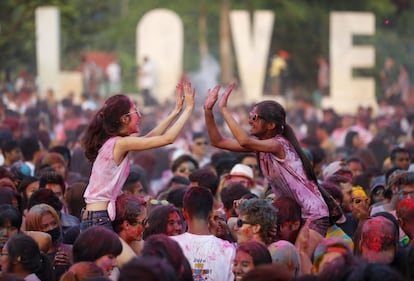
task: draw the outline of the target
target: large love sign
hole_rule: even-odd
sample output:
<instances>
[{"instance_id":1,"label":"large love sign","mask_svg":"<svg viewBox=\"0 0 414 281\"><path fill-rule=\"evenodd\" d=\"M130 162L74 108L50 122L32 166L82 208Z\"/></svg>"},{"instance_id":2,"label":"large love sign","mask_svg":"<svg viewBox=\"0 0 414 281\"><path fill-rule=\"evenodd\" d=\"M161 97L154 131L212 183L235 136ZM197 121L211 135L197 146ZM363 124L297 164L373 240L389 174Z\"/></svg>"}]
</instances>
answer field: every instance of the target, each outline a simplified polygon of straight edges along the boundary
<instances>
[{"instance_id":1,"label":"large love sign","mask_svg":"<svg viewBox=\"0 0 414 281\"><path fill-rule=\"evenodd\" d=\"M372 13L347 12L332 12L330 16L330 40L331 86L330 96L321 102L325 106L331 106L340 112L348 112L353 111L360 105L376 107L375 94L375 84L373 78L352 77L352 69L356 67L373 68L375 60L375 52L372 46L353 46L352 41L353 35L373 35L375 31L375 20ZM136 31L136 61L137 65L141 62L144 55L150 57L156 71L157 82L154 90L158 99L164 101L170 98L176 85L183 73L184 29L181 19L175 12L165 9L156 9L148 12L139 20ZM238 71L244 102L253 102L267 98L277 98L264 96L263 91L272 33L274 25L274 13L270 11L255 11L251 23L248 11L230 11L230 24ZM72 91L78 94L82 92L81 72L60 71L60 24L58 8L46 6L36 8L36 39L37 70L39 78L41 95L48 88L52 88L61 97Z\"/></svg>"}]
</instances>

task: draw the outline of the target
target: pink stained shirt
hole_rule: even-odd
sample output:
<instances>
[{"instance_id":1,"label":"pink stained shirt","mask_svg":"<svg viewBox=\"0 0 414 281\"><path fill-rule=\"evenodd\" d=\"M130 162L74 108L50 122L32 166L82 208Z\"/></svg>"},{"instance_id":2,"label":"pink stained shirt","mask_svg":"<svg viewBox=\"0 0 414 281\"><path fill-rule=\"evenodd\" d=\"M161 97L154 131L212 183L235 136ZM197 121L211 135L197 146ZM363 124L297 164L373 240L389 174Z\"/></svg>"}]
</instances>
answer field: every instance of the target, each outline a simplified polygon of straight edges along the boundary
<instances>
[{"instance_id":1,"label":"pink stained shirt","mask_svg":"<svg viewBox=\"0 0 414 281\"><path fill-rule=\"evenodd\" d=\"M280 142L285 151L285 159L279 159L274 154L262 152L259 153L260 165L263 175L268 181L276 197L286 196L292 198L301 206L303 218L313 220L329 216L329 210L316 184L307 178L301 159L290 142L282 136L277 135L275 139Z\"/></svg>"},{"instance_id":2,"label":"pink stained shirt","mask_svg":"<svg viewBox=\"0 0 414 281\"><path fill-rule=\"evenodd\" d=\"M93 164L92 170L89 183L84 194L84 199L87 204L96 203L109 202L108 207L108 213L111 220L115 220L115 202L118 195L120 194L122 187L126 180L130 169L130 163L128 153L119 165L117 165L114 160L113 155L114 146L116 141L119 137L112 137L106 141L100 149L98 155Z\"/></svg>"}]
</instances>

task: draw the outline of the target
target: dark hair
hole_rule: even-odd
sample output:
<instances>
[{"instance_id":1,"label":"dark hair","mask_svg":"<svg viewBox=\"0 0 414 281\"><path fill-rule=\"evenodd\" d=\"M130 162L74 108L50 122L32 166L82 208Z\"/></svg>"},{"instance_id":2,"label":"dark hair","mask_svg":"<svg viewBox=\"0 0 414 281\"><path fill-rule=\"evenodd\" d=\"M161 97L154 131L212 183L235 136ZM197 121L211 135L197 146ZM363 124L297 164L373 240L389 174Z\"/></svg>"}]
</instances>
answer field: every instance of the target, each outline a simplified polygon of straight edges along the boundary
<instances>
[{"instance_id":1,"label":"dark hair","mask_svg":"<svg viewBox=\"0 0 414 281\"><path fill-rule=\"evenodd\" d=\"M26 161L33 160L33 159L35 152L40 151L40 148L39 139L35 137L26 137L22 139L20 143L20 149L22 153L23 159Z\"/></svg>"},{"instance_id":2,"label":"dark hair","mask_svg":"<svg viewBox=\"0 0 414 281\"><path fill-rule=\"evenodd\" d=\"M11 152L13 150L17 148L20 150L19 142L13 139L7 139L1 143L1 148L4 154L6 152Z\"/></svg>"},{"instance_id":3,"label":"dark hair","mask_svg":"<svg viewBox=\"0 0 414 281\"><path fill-rule=\"evenodd\" d=\"M265 265L260 265L254 268L248 272L242 277L242 281L292 281L292 277L290 272L289 272L287 268L283 267L282 265L274 264L263 264Z\"/></svg>"},{"instance_id":4,"label":"dark hair","mask_svg":"<svg viewBox=\"0 0 414 281\"><path fill-rule=\"evenodd\" d=\"M192 139L193 141L199 138L207 138L206 134L203 132L194 132L192 136Z\"/></svg>"},{"instance_id":5,"label":"dark hair","mask_svg":"<svg viewBox=\"0 0 414 281\"><path fill-rule=\"evenodd\" d=\"M92 162L96 159L99 150L105 142L110 137L119 135L119 132L122 126L120 119L122 116L128 113L131 107L131 101L129 97L125 95L115 95L108 98L102 108L97 111L86 130L81 140L81 145L88 160Z\"/></svg>"},{"instance_id":6,"label":"dark hair","mask_svg":"<svg viewBox=\"0 0 414 281\"><path fill-rule=\"evenodd\" d=\"M178 208L182 208L183 206L183 199L185 194L190 187L186 186L181 186L183 187L178 187L168 192L165 199L176 207Z\"/></svg>"},{"instance_id":7,"label":"dark hair","mask_svg":"<svg viewBox=\"0 0 414 281\"><path fill-rule=\"evenodd\" d=\"M225 209L229 210L233 208L233 204L234 200L238 200L242 198L245 195L251 193L250 190L245 187L242 183L237 182L235 183L231 183L226 187L223 188L220 194L221 200Z\"/></svg>"},{"instance_id":8,"label":"dark hair","mask_svg":"<svg viewBox=\"0 0 414 281\"><path fill-rule=\"evenodd\" d=\"M277 210L277 224L280 225L284 223L289 221L291 222L298 221L302 224L302 217L301 206L293 199L289 197L283 196L282 196L272 202L272 204Z\"/></svg>"},{"instance_id":9,"label":"dark hair","mask_svg":"<svg viewBox=\"0 0 414 281\"><path fill-rule=\"evenodd\" d=\"M81 232L75 241L72 248L73 258L73 262L88 261L95 261L101 257L111 254L117 257L122 251L122 245L117 234L114 232L104 227L100 226L92 226Z\"/></svg>"},{"instance_id":10,"label":"dark hair","mask_svg":"<svg viewBox=\"0 0 414 281\"><path fill-rule=\"evenodd\" d=\"M48 150L50 151L48 152L54 152L58 153L63 156L64 159L67 163L67 168L69 168L71 164L71 154L70 150L67 146L61 145L56 145L58 146L54 146Z\"/></svg>"},{"instance_id":11,"label":"dark hair","mask_svg":"<svg viewBox=\"0 0 414 281\"><path fill-rule=\"evenodd\" d=\"M143 233L143 239L146 241L147 238L155 234L159 234L161 233L166 234L169 214L175 212L180 216L181 216L180 212L177 208L172 205L159 205L154 208L149 212L148 217L148 223Z\"/></svg>"},{"instance_id":12,"label":"dark hair","mask_svg":"<svg viewBox=\"0 0 414 281\"><path fill-rule=\"evenodd\" d=\"M198 169L193 172L189 175L189 178L190 182L197 182L197 185L202 186L208 188L212 193L214 197L216 194L219 183L219 179L215 173L209 168L201 168L203 169Z\"/></svg>"},{"instance_id":13,"label":"dark hair","mask_svg":"<svg viewBox=\"0 0 414 281\"><path fill-rule=\"evenodd\" d=\"M137 171L130 171L126 180L122 188L123 191L125 191L127 190L132 192L134 187L135 187L135 183L140 181L141 177L141 173L140 173Z\"/></svg>"},{"instance_id":14,"label":"dark hair","mask_svg":"<svg viewBox=\"0 0 414 281\"><path fill-rule=\"evenodd\" d=\"M402 281L404 280L400 273L394 269L389 266L379 263L365 263L353 269L346 280L347 281L374 281L378 280L387 281Z\"/></svg>"},{"instance_id":15,"label":"dark hair","mask_svg":"<svg viewBox=\"0 0 414 281\"><path fill-rule=\"evenodd\" d=\"M22 224L22 214L17 208L13 206L8 204L3 204L5 205L0 205L0 227L5 227L8 223L9 225L15 227L19 232Z\"/></svg>"},{"instance_id":16,"label":"dark hair","mask_svg":"<svg viewBox=\"0 0 414 281\"><path fill-rule=\"evenodd\" d=\"M122 225L125 220L132 224L138 223L136 217L141 214L141 208L145 207L146 204L144 200L136 196L127 194L122 194L117 197L116 202L116 216L112 224L115 232L118 233L122 231Z\"/></svg>"},{"instance_id":17,"label":"dark hair","mask_svg":"<svg viewBox=\"0 0 414 281\"><path fill-rule=\"evenodd\" d=\"M39 188L46 188L46 185L49 184L58 184L62 189L62 193L65 194L65 186L66 188L65 182L63 176L59 173L55 171L45 171L40 175L39 182Z\"/></svg>"},{"instance_id":18,"label":"dark hair","mask_svg":"<svg viewBox=\"0 0 414 281\"><path fill-rule=\"evenodd\" d=\"M340 187L336 184L332 182L327 181L323 181L320 185L322 187L335 199L339 201L340 205L342 205L343 201L343 193Z\"/></svg>"},{"instance_id":19,"label":"dark hair","mask_svg":"<svg viewBox=\"0 0 414 281\"><path fill-rule=\"evenodd\" d=\"M74 183L69 186L64 198L67 205L68 210L69 214L78 218L81 219L81 215L82 207L83 209L86 205L83 195L85 191L87 186L86 182L79 181Z\"/></svg>"},{"instance_id":20,"label":"dark hair","mask_svg":"<svg viewBox=\"0 0 414 281\"><path fill-rule=\"evenodd\" d=\"M17 234L10 237L6 245L8 254L9 262L8 260L9 266L16 263L20 263L23 269L29 272L34 273L43 281L48 281L52 280L53 273L51 264L47 256L41 252L37 243L33 238L25 234Z\"/></svg>"},{"instance_id":21,"label":"dark hair","mask_svg":"<svg viewBox=\"0 0 414 281\"><path fill-rule=\"evenodd\" d=\"M247 220L251 223L260 225L260 229L258 234L264 243L267 245L271 243L273 238L274 238L271 234L277 222L277 212L276 208L272 205L270 201L266 199L257 199L253 198L242 202L239 206L238 211L239 215L243 215L247 216Z\"/></svg>"},{"instance_id":22,"label":"dark hair","mask_svg":"<svg viewBox=\"0 0 414 281\"><path fill-rule=\"evenodd\" d=\"M289 124L286 123L286 114L285 110L282 105L275 101L271 100L266 100L256 104L258 113L263 119L266 122L275 122L276 124L274 131L274 134L280 134L284 136L291 144L295 150L298 154L304 167L305 172L309 180L311 180L317 183L317 179L311 162L302 149L297 139L294 131Z\"/></svg>"},{"instance_id":23,"label":"dark hair","mask_svg":"<svg viewBox=\"0 0 414 281\"><path fill-rule=\"evenodd\" d=\"M120 273L118 281L179 281L172 266L164 259L156 257L149 257L141 258L135 257L128 262L120 269Z\"/></svg>"},{"instance_id":24,"label":"dark hair","mask_svg":"<svg viewBox=\"0 0 414 281\"><path fill-rule=\"evenodd\" d=\"M79 263L74 263L61 277L59 281L89 281L93 278L99 277L103 277L104 275L102 268L101 268L93 262L77 262Z\"/></svg>"},{"instance_id":25,"label":"dark hair","mask_svg":"<svg viewBox=\"0 0 414 281\"><path fill-rule=\"evenodd\" d=\"M43 203L49 205L55 209L58 214L59 214L63 207L63 203L61 201L55 194L52 190L43 188L40 189L33 193L29 200L27 208L29 209L35 205Z\"/></svg>"},{"instance_id":26,"label":"dark hair","mask_svg":"<svg viewBox=\"0 0 414 281\"><path fill-rule=\"evenodd\" d=\"M209 216L213 206L213 197L210 190L206 188L198 186L195 186L188 189L184 196L183 203L183 207L190 217L204 220L208 221Z\"/></svg>"},{"instance_id":27,"label":"dark hair","mask_svg":"<svg viewBox=\"0 0 414 281\"><path fill-rule=\"evenodd\" d=\"M38 181L40 180L36 177L29 176L25 176L19 184L17 188L17 189L20 194L22 198L22 202L23 208L27 208L28 203L29 199L26 194L26 190L29 185L34 182Z\"/></svg>"},{"instance_id":28,"label":"dark hair","mask_svg":"<svg viewBox=\"0 0 414 281\"><path fill-rule=\"evenodd\" d=\"M0 187L0 205L9 204L9 205L13 205L13 199L17 200L17 207L22 214L23 212L22 201L21 196L18 192L10 187Z\"/></svg>"},{"instance_id":29,"label":"dark hair","mask_svg":"<svg viewBox=\"0 0 414 281\"><path fill-rule=\"evenodd\" d=\"M390 153L390 158L391 162L394 162L396 159L397 154L401 153L405 153L409 155L410 156L411 156L410 151L408 149L401 147L396 147L392 149Z\"/></svg>"},{"instance_id":30,"label":"dark hair","mask_svg":"<svg viewBox=\"0 0 414 281\"><path fill-rule=\"evenodd\" d=\"M142 257L158 257L167 261L174 268L176 276L178 276L180 280L193 280L192 272L191 271L191 267L180 246L176 241L170 238L164 234L154 234L146 239L141 254Z\"/></svg>"},{"instance_id":31,"label":"dark hair","mask_svg":"<svg viewBox=\"0 0 414 281\"><path fill-rule=\"evenodd\" d=\"M195 169L198 169L199 167L198 162L190 155L185 154L183 155L182 155L177 158L172 162L171 167L172 172L175 172L182 163L188 162L192 162L194 165Z\"/></svg>"},{"instance_id":32,"label":"dark hair","mask_svg":"<svg viewBox=\"0 0 414 281\"><path fill-rule=\"evenodd\" d=\"M272 258L268 249L264 244L255 240L249 240L251 241L247 241L239 243L237 247L236 252L241 251L250 255L252 258L254 266L257 266L263 264L271 264L272 262Z\"/></svg>"}]
</instances>

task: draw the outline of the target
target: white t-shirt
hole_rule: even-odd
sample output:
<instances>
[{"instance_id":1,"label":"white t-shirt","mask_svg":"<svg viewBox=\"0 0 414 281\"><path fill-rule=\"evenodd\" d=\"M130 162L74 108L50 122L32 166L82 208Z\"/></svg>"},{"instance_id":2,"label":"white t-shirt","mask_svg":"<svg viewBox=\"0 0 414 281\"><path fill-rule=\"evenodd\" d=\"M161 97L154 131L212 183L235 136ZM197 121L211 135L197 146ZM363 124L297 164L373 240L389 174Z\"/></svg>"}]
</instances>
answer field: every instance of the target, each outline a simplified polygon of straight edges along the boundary
<instances>
[{"instance_id":1,"label":"white t-shirt","mask_svg":"<svg viewBox=\"0 0 414 281\"><path fill-rule=\"evenodd\" d=\"M230 242L220 239L213 235L196 235L187 232L177 236L171 236L171 238L178 242L190 264L193 272L194 281L204 280L205 281L234 281L234 276L232 272L232 266L235 255L235 246Z\"/></svg>"}]
</instances>

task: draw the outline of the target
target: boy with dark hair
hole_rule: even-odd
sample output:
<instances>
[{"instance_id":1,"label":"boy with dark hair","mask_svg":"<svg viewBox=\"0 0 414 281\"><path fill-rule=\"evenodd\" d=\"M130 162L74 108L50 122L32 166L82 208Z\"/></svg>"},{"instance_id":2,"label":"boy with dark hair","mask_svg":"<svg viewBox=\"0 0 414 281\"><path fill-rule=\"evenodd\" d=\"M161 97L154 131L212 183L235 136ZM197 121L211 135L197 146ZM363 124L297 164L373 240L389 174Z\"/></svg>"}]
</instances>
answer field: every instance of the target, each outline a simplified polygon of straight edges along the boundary
<instances>
[{"instance_id":1,"label":"boy with dark hair","mask_svg":"<svg viewBox=\"0 0 414 281\"><path fill-rule=\"evenodd\" d=\"M214 280L233 281L234 277L232 271L232 265L235 255L235 249L234 245L211 234L209 230L209 218L212 214L213 206L213 197L210 190L203 187L195 186L188 189L184 196L183 203L183 214L188 226L187 232L177 236L171 236L171 238L178 242L190 264L193 272L193 276L195 280Z\"/></svg>"}]
</instances>

